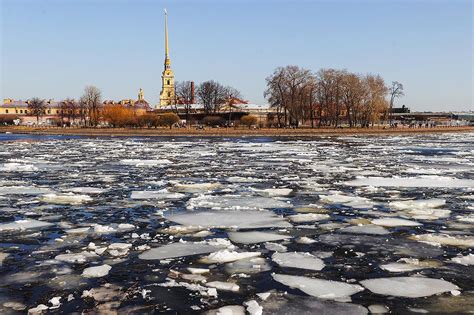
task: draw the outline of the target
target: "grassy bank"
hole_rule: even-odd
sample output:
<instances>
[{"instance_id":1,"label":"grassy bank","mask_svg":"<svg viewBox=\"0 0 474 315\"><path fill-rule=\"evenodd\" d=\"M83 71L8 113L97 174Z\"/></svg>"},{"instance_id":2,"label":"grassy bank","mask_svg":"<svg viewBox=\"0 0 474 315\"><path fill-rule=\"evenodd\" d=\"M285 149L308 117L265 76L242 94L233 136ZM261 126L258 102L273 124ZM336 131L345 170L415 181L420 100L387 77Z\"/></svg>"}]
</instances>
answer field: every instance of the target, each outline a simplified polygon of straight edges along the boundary
<instances>
[{"instance_id":1,"label":"grassy bank","mask_svg":"<svg viewBox=\"0 0 474 315\"><path fill-rule=\"evenodd\" d=\"M184 129L186 128L174 129L163 128L153 129L104 128L55 128L11 126L0 127L0 132L3 133L7 132L23 134L65 135L105 136L238 136L324 136L347 135L374 135L397 134L435 133L452 132L474 132L474 126L456 127L416 128L418 129L406 128L385 129L380 127L368 128L344 128L340 129L328 128L317 128L313 129L309 128L289 129L271 129L267 128L261 129L207 128L203 130L198 130L194 128Z\"/></svg>"}]
</instances>

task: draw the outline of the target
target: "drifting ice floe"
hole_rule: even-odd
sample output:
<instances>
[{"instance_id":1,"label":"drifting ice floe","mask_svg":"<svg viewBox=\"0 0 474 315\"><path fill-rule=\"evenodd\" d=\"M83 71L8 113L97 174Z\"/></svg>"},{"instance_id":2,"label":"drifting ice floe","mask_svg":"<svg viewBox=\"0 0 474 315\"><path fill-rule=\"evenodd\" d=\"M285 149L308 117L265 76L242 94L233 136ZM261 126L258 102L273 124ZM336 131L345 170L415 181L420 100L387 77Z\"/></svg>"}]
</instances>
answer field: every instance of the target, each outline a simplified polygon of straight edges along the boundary
<instances>
[{"instance_id":1,"label":"drifting ice floe","mask_svg":"<svg viewBox=\"0 0 474 315\"><path fill-rule=\"evenodd\" d=\"M470 265L474 265L474 254L469 254L465 256L455 257L450 260L455 263L464 265L468 266Z\"/></svg>"},{"instance_id":2,"label":"drifting ice floe","mask_svg":"<svg viewBox=\"0 0 474 315\"><path fill-rule=\"evenodd\" d=\"M175 184L172 190L175 191L185 193L202 193L212 191L217 189L221 187L221 183L195 183L191 184Z\"/></svg>"},{"instance_id":3,"label":"drifting ice floe","mask_svg":"<svg viewBox=\"0 0 474 315\"><path fill-rule=\"evenodd\" d=\"M0 186L0 195L37 195L51 193L51 190L47 188L31 186Z\"/></svg>"},{"instance_id":4,"label":"drifting ice floe","mask_svg":"<svg viewBox=\"0 0 474 315\"><path fill-rule=\"evenodd\" d=\"M474 180L466 179L460 179L448 177L432 176L424 176L422 177L394 177L390 178L382 177L357 178L357 179L345 182L344 184L350 186L363 186L386 187L394 187L415 188L419 187L436 188L474 188Z\"/></svg>"},{"instance_id":5,"label":"drifting ice floe","mask_svg":"<svg viewBox=\"0 0 474 315\"><path fill-rule=\"evenodd\" d=\"M42 196L41 200L44 202L56 204L71 205L79 205L85 202L89 202L93 200L90 196L70 193L58 194L53 193L49 194L46 194Z\"/></svg>"},{"instance_id":6,"label":"drifting ice floe","mask_svg":"<svg viewBox=\"0 0 474 315\"><path fill-rule=\"evenodd\" d=\"M408 220L399 218L382 218L380 219L375 219L371 220L372 224L388 227L407 226L421 226L422 224L418 222Z\"/></svg>"},{"instance_id":7,"label":"drifting ice floe","mask_svg":"<svg viewBox=\"0 0 474 315\"><path fill-rule=\"evenodd\" d=\"M153 248L139 255L139 258L145 260L161 260L170 258L174 258L202 254L210 253L216 251L216 246L206 245L208 244L192 243L173 243L165 245L155 248Z\"/></svg>"},{"instance_id":8,"label":"drifting ice floe","mask_svg":"<svg viewBox=\"0 0 474 315\"><path fill-rule=\"evenodd\" d=\"M364 288L358 285L335 281L311 278L300 276L296 276L280 274L273 274L273 279L289 287L299 289L305 293L312 296L323 299L328 299L347 302L351 300L350 296L364 290Z\"/></svg>"},{"instance_id":9,"label":"drifting ice floe","mask_svg":"<svg viewBox=\"0 0 474 315\"><path fill-rule=\"evenodd\" d=\"M226 249L209 254L208 256L203 257L200 261L207 264L220 263L224 263L236 261L242 259L243 259L260 256L262 254L259 252L242 252L230 251Z\"/></svg>"},{"instance_id":10,"label":"drifting ice floe","mask_svg":"<svg viewBox=\"0 0 474 315\"><path fill-rule=\"evenodd\" d=\"M291 204L277 199L265 197L236 195L226 195L216 196L203 195L190 199L188 202L188 209L201 208L208 208L217 210L226 209L244 210L249 209L259 209L282 208L292 208Z\"/></svg>"},{"instance_id":11,"label":"drifting ice floe","mask_svg":"<svg viewBox=\"0 0 474 315\"><path fill-rule=\"evenodd\" d=\"M61 254L54 257L55 260L68 263L78 264L82 264L87 262L91 260L97 259L99 257L97 254L84 251L80 253Z\"/></svg>"},{"instance_id":12,"label":"drifting ice floe","mask_svg":"<svg viewBox=\"0 0 474 315\"><path fill-rule=\"evenodd\" d=\"M1 223L0 226L0 232L7 231L21 230L25 230L42 229L48 227L55 225L54 224L47 222L40 221L32 219L26 219L22 220L18 220L10 223Z\"/></svg>"},{"instance_id":13,"label":"drifting ice floe","mask_svg":"<svg viewBox=\"0 0 474 315\"><path fill-rule=\"evenodd\" d=\"M423 234L417 235L410 237L415 240L433 245L444 245L464 247L474 247L474 237L470 236L461 235L457 236L453 236L442 234Z\"/></svg>"},{"instance_id":14,"label":"drifting ice floe","mask_svg":"<svg viewBox=\"0 0 474 315\"><path fill-rule=\"evenodd\" d=\"M112 267L110 265L104 264L106 265L97 266L86 268L84 270L82 274L82 276L86 277L87 278L97 278L107 276Z\"/></svg>"},{"instance_id":15,"label":"drifting ice floe","mask_svg":"<svg viewBox=\"0 0 474 315\"><path fill-rule=\"evenodd\" d=\"M386 235L391 233L386 229L381 226L370 224L366 225L359 225L346 227L338 230L338 232L345 233L359 234L380 235Z\"/></svg>"},{"instance_id":16,"label":"drifting ice floe","mask_svg":"<svg viewBox=\"0 0 474 315\"><path fill-rule=\"evenodd\" d=\"M318 221L325 220L330 218L330 216L326 214L312 213L303 213L301 214L291 215L287 217L291 220L291 221L296 223L313 222Z\"/></svg>"},{"instance_id":17,"label":"drifting ice floe","mask_svg":"<svg viewBox=\"0 0 474 315\"><path fill-rule=\"evenodd\" d=\"M253 231L251 232L229 232L228 235L230 240L235 243L244 244L251 244L272 241L282 240L291 238L291 236L273 233L265 232Z\"/></svg>"},{"instance_id":18,"label":"drifting ice floe","mask_svg":"<svg viewBox=\"0 0 474 315\"><path fill-rule=\"evenodd\" d=\"M394 277L390 278L384 278L372 279L360 281L362 285L374 293L384 295L412 298L424 297L455 290L459 290L459 287L445 280L417 277Z\"/></svg>"},{"instance_id":19,"label":"drifting ice floe","mask_svg":"<svg viewBox=\"0 0 474 315\"><path fill-rule=\"evenodd\" d=\"M132 199L141 200L151 199L156 200L177 200L181 199L186 196L185 195L180 193L172 193L165 189L164 190L154 191L132 191L130 198Z\"/></svg>"},{"instance_id":20,"label":"drifting ice floe","mask_svg":"<svg viewBox=\"0 0 474 315\"><path fill-rule=\"evenodd\" d=\"M236 283L217 281L214 281L206 283L206 286L213 288L216 288L217 290L230 291L236 292L239 291L239 285L235 284Z\"/></svg>"},{"instance_id":21,"label":"drifting ice floe","mask_svg":"<svg viewBox=\"0 0 474 315\"><path fill-rule=\"evenodd\" d=\"M242 229L255 228L265 228L278 227L282 228L291 227L293 226L281 217L276 215L270 211L249 211L228 210L226 211L214 211L192 212L174 214L165 216L167 220L186 226L195 226L211 228L238 228Z\"/></svg>"},{"instance_id":22,"label":"drifting ice floe","mask_svg":"<svg viewBox=\"0 0 474 315\"><path fill-rule=\"evenodd\" d=\"M149 160L131 159L125 159L120 161L121 164L125 165L129 165L139 167L145 167L162 166L174 163L167 159L154 160L150 159Z\"/></svg>"},{"instance_id":23,"label":"drifting ice floe","mask_svg":"<svg viewBox=\"0 0 474 315\"><path fill-rule=\"evenodd\" d=\"M273 197L280 196L287 196L291 194L293 190L289 188L271 188L267 189L251 189L255 192L263 196Z\"/></svg>"},{"instance_id":24,"label":"drifting ice floe","mask_svg":"<svg viewBox=\"0 0 474 315\"><path fill-rule=\"evenodd\" d=\"M293 252L279 253L277 252L272 255L272 260L280 266L283 267L287 267L303 269L319 271L323 269L325 266L324 262L320 259L308 253Z\"/></svg>"}]
</instances>

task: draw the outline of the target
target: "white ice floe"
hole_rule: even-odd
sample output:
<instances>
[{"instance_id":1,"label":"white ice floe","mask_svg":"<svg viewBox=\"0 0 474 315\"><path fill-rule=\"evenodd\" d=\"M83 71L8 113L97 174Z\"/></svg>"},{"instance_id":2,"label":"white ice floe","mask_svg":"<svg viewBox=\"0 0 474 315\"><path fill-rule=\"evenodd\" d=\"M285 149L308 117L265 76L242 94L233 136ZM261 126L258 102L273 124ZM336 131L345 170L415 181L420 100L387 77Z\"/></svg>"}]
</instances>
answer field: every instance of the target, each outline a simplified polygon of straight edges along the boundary
<instances>
[{"instance_id":1,"label":"white ice floe","mask_svg":"<svg viewBox=\"0 0 474 315\"><path fill-rule=\"evenodd\" d=\"M239 305L227 305L214 310L210 310L204 313L206 315L245 315L245 309L243 306Z\"/></svg>"},{"instance_id":2,"label":"white ice floe","mask_svg":"<svg viewBox=\"0 0 474 315\"><path fill-rule=\"evenodd\" d=\"M173 258L188 256L203 254L211 253L216 251L216 246L206 244L190 243L180 243L179 242L165 245L155 248L153 248L137 256L141 259L146 260L159 260Z\"/></svg>"},{"instance_id":3,"label":"white ice floe","mask_svg":"<svg viewBox=\"0 0 474 315\"><path fill-rule=\"evenodd\" d=\"M235 243L244 244L252 244L265 242L272 241L282 240L291 238L291 236L274 233L266 232L253 231L249 232L229 232L228 235L230 240Z\"/></svg>"},{"instance_id":4,"label":"white ice floe","mask_svg":"<svg viewBox=\"0 0 474 315\"><path fill-rule=\"evenodd\" d=\"M200 274L198 275L208 273L210 272L210 269L206 268L198 268L188 267L187 270L192 274Z\"/></svg>"},{"instance_id":5,"label":"white ice floe","mask_svg":"<svg viewBox=\"0 0 474 315\"><path fill-rule=\"evenodd\" d=\"M349 302L351 300L350 296L364 290L364 288L355 284L350 284L343 282L320 279L280 274L272 274L273 279L289 287L298 289L307 294L318 298Z\"/></svg>"},{"instance_id":6,"label":"white ice floe","mask_svg":"<svg viewBox=\"0 0 474 315\"><path fill-rule=\"evenodd\" d=\"M41 197L41 201L54 204L71 205L79 205L83 203L92 201L93 200L90 196L86 195L69 193L65 193L61 194L52 193L50 194L46 194Z\"/></svg>"},{"instance_id":7,"label":"white ice floe","mask_svg":"<svg viewBox=\"0 0 474 315\"><path fill-rule=\"evenodd\" d=\"M248 258L242 259L232 262L225 264L225 271L229 274L255 274L266 271L270 270L271 266L267 262L265 258L259 257L252 257Z\"/></svg>"},{"instance_id":8,"label":"white ice floe","mask_svg":"<svg viewBox=\"0 0 474 315\"><path fill-rule=\"evenodd\" d=\"M72 187L74 188L70 188L64 189L64 191L76 193L95 194L101 194L108 191L109 190L95 187Z\"/></svg>"},{"instance_id":9,"label":"white ice floe","mask_svg":"<svg viewBox=\"0 0 474 315\"><path fill-rule=\"evenodd\" d=\"M262 315L263 313L263 307L259 305L257 301L253 300L249 300L249 301L244 302L244 304L246 307L247 312L251 315Z\"/></svg>"},{"instance_id":10,"label":"white ice floe","mask_svg":"<svg viewBox=\"0 0 474 315\"><path fill-rule=\"evenodd\" d=\"M382 218L370 220L373 224L388 227L409 226L421 226L422 224L418 222L399 218L395 218L390 217L386 218Z\"/></svg>"},{"instance_id":11,"label":"white ice floe","mask_svg":"<svg viewBox=\"0 0 474 315\"><path fill-rule=\"evenodd\" d=\"M302 214L291 215L287 217L293 222L296 223L313 222L318 221L325 220L330 218L330 216L326 214L312 213L300 213Z\"/></svg>"},{"instance_id":12,"label":"white ice floe","mask_svg":"<svg viewBox=\"0 0 474 315\"><path fill-rule=\"evenodd\" d=\"M52 191L48 188L39 187L33 186L0 186L0 195L37 195L51 193Z\"/></svg>"},{"instance_id":13,"label":"white ice floe","mask_svg":"<svg viewBox=\"0 0 474 315\"><path fill-rule=\"evenodd\" d=\"M341 204L350 207L358 209L363 209L372 208L375 203L369 199L364 197L345 195L338 192L334 192L334 193L326 195L319 195L320 201L327 204Z\"/></svg>"},{"instance_id":14,"label":"white ice floe","mask_svg":"<svg viewBox=\"0 0 474 315\"><path fill-rule=\"evenodd\" d=\"M277 215L270 211L247 211L230 210L226 211L214 211L192 212L179 213L166 216L167 220L186 226L196 226L210 228L240 228L244 229L249 228L260 228L281 227L279 228L293 227L284 218Z\"/></svg>"},{"instance_id":15,"label":"white ice floe","mask_svg":"<svg viewBox=\"0 0 474 315\"><path fill-rule=\"evenodd\" d=\"M426 266L399 262L393 262L395 263L391 263L380 265L380 268L387 271L395 273L404 272L419 270L427 268Z\"/></svg>"},{"instance_id":16,"label":"white ice floe","mask_svg":"<svg viewBox=\"0 0 474 315\"><path fill-rule=\"evenodd\" d=\"M343 233L355 234L359 234L378 235L386 235L391 233L388 230L381 226L370 224L366 224L368 225L358 225L346 227L342 228L337 231Z\"/></svg>"},{"instance_id":17,"label":"white ice floe","mask_svg":"<svg viewBox=\"0 0 474 315\"><path fill-rule=\"evenodd\" d=\"M286 246L281 244L268 242L269 243L265 243L265 248L274 252L285 253L288 249Z\"/></svg>"},{"instance_id":18,"label":"white ice floe","mask_svg":"<svg viewBox=\"0 0 474 315\"><path fill-rule=\"evenodd\" d=\"M369 178L361 177L357 178L354 180L347 181L343 184L350 186L363 186L386 187L395 187L414 188L418 187L435 188L474 188L474 180L468 179L461 179L449 177L433 176L421 176L419 177L367 177Z\"/></svg>"},{"instance_id":19,"label":"white ice floe","mask_svg":"<svg viewBox=\"0 0 474 315\"><path fill-rule=\"evenodd\" d=\"M78 264L82 264L87 262L98 258L99 257L97 254L84 251L83 252L77 253L61 254L57 255L54 259L58 261L69 263Z\"/></svg>"},{"instance_id":20,"label":"white ice floe","mask_svg":"<svg viewBox=\"0 0 474 315\"><path fill-rule=\"evenodd\" d=\"M256 209L283 208L290 208L292 207L291 203L278 199L268 197L237 195L221 195L217 196L211 195L200 195L189 200L187 206L188 209L203 208L208 208L216 210L227 209L241 210Z\"/></svg>"},{"instance_id":21,"label":"white ice floe","mask_svg":"<svg viewBox=\"0 0 474 315\"><path fill-rule=\"evenodd\" d=\"M394 209L401 210L410 210L415 208L418 209L433 208L437 208L445 205L447 200L439 198L435 198L437 199L427 199L411 200L397 201L389 202L389 207Z\"/></svg>"},{"instance_id":22,"label":"white ice floe","mask_svg":"<svg viewBox=\"0 0 474 315\"><path fill-rule=\"evenodd\" d=\"M91 267L85 268L83 271L82 276L88 278L97 278L106 276L112 268L110 265L104 264L105 265Z\"/></svg>"},{"instance_id":23,"label":"white ice floe","mask_svg":"<svg viewBox=\"0 0 474 315\"><path fill-rule=\"evenodd\" d=\"M235 284L236 283L217 281L212 281L205 284L209 287L215 288L218 290L227 291L238 292L240 288L239 285Z\"/></svg>"},{"instance_id":24,"label":"white ice floe","mask_svg":"<svg viewBox=\"0 0 474 315\"><path fill-rule=\"evenodd\" d=\"M242 259L260 256L262 254L259 252L241 252L231 251L227 249L223 249L203 257L200 261L207 264L220 263L224 263L236 261Z\"/></svg>"},{"instance_id":25,"label":"white ice floe","mask_svg":"<svg viewBox=\"0 0 474 315\"><path fill-rule=\"evenodd\" d=\"M221 187L221 183L194 183L190 184L175 184L172 190L175 191L185 193L202 193L206 192L213 191Z\"/></svg>"},{"instance_id":26,"label":"white ice floe","mask_svg":"<svg viewBox=\"0 0 474 315\"><path fill-rule=\"evenodd\" d=\"M129 250L132 246L132 244L126 243L112 243L107 247L107 251L111 256L118 257L127 255Z\"/></svg>"},{"instance_id":27,"label":"white ice floe","mask_svg":"<svg viewBox=\"0 0 474 315\"><path fill-rule=\"evenodd\" d=\"M288 267L302 269L319 271L323 269L325 266L324 262L320 259L314 256L309 253L297 252L291 252L279 253L277 252L272 255L272 260L280 266L283 267Z\"/></svg>"},{"instance_id":28,"label":"white ice floe","mask_svg":"<svg viewBox=\"0 0 474 315\"><path fill-rule=\"evenodd\" d=\"M46 228L54 225L54 224L47 222L31 219L26 219L22 220L18 220L13 222L5 223L1 223L0 226L0 232L20 230L20 231L27 230L33 230Z\"/></svg>"},{"instance_id":29,"label":"white ice floe","mask_svg":"<svg viewBox=\"0 0 474 315\"><path fill-rule=\"evenodd\" d=\"M158 284L158 286L165 287L181 287L185 288L189 290L198 292L202 296L207 296L217 298L218 294L216 288L211 288L203 286L199 284L184 282L177 282L176 280L167 278L167 282Z\"/></svg>"},{"instance_id":30,"label":"white ice floe","mask_svg":"<svg viewBox=\"0 0 474 315\"><path fill-rule=\"evenodd\" d=\"M152 191L132 191L130 198L136 200L145 200L149 199L158 200L177 200L181 199L185 197L185 195L181 193L176 193L170 192L166 189L162 189L164 190Z\"/></svg>"},{"instance_id":31,"label":"white ice floe","mask_svg":"<svg viewBox=\"0 0 474 315\"><path fill-rule=\"evenodd\" d=\"M287 196L291 194L293 190L289 188L270 188L266 189L251 189L255 192L263 196L273 197L280 196Z\"/></svg>"},{"instance_id":32,"label":"white ice floe","mask_svg":"<svg viewBox=\"0 0 474 315\"><path fill-rule=\"evenodd\" d=\"M455 263L464 265L468 266L470 265L474 265L474 254L469 254L465 256L460 256L452 258L451 261Z\"/></svg>"},{"instance_id":33,"label":"white ice floe","mask_svg":"<svg viewBox=\"0 0 474 315\"><path fill-rule=\"evenodd\" d=\"M301 244L311 244L316 243L316 240L313 239L305 236L301 236L303 237L300 237L296 239L296 243Z\"/></svg>"},{"instance_id":34,"label":"white ice floe","mask_svg":"<svg viewBox=\"0 0 474 315\"><path fill-rule=\"evenodd\" d=\"M38 171L38 167L34 165L30 164L16 163L5 163L1 165L0 166L0 171L7 172L33 172Z\"/></svg>"},{"instance_id":35,"label":"white ice floe","mask_svg":"<svg viewBox=\"0 0 474 315\"><path fill-rule=\"evenodd\" d=\"M120 164L133 166L140 167L149 167L164 166L170 164L174 163L173 162L167 159L124 159L120 161Z\"/></svg>"},{"instance_id":36,"label":"white ice floe","mask_svg":"<svg viewBox=\"0 0 474 315\"><path fill-rule=\"evenodd\" d=\"M374 293L384 295L413 298L425 297L446 292L449 292L453 290L459 290L459 287L450 282L439 279L416 277L392 277L390 278L383 278L371 279L360 281L362 285Z\"/></svg>"},{"instance_id":37,"label":"white ice floe","mask_svg":"<svg viewBox=\"0 0 474 315\"><path fill-rule=\"evenodd\" d=\"M429 234L414 235L416 236L410 237L415 240L437 246L446 245L450 246L469 247L474 247L474 236L460 235L455 236L443 234L433 234L427 233Z\"/></svg>"}]
</instances>

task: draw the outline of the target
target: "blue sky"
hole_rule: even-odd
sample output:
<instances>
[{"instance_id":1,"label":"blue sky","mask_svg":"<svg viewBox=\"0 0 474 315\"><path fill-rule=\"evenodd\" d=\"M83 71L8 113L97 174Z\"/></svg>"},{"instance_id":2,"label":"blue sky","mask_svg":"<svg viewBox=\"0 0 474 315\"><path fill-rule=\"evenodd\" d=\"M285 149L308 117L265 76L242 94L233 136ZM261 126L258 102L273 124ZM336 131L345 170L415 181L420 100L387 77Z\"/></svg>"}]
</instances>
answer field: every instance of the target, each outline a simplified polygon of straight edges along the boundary
<instances>
[{"instance_id":1,"label":"blue sky","mask_svg":"<svg viewBox=\"0 0 474 315\"><path fill-rule=\"evenodd\" d=\"M331 67L362 73L378 73L389 83L395 80L404 83L406 96L398 101L398 105L405 104L415 110L473 110L473 0L423 1L359 1L355 0L317 1L246 1L242 0L222 1L212 0L186 1L116 0L1 0L1 98L24 99L34 97L61 99L67 97L79 97L85 85L95 85L102 90L104 99L136 98L139 87L144 89L146 99L155 104L159 98L164 57L163 8L167 7L169 14L171 64L177 80L193 80L197 83L212 79L239 89L245 98L256 103L264 102L265 79L276 67L294 64L314 70Z\"/></svg>"}]
</instances>

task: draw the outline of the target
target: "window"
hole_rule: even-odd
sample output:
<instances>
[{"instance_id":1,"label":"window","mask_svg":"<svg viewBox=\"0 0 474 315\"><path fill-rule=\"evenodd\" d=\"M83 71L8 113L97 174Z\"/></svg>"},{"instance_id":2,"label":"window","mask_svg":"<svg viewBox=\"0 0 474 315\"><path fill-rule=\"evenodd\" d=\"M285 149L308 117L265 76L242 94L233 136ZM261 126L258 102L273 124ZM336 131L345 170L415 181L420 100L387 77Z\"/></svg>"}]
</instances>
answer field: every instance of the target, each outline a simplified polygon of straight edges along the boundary
<instances>
[{"instance_id":1,"label":"window","mask_svg":"<svg viewBox=\"0 0 474 315\"><path fill-rule=\"evenodd\" d=\"M5 111L8 115L9 112L7 108Z\"/></svg>"},{"instance_id":2,"label":"window","mask_svg":"<svg viewBox=\"0 0 474 315\"><path fill-rule=\"evenodd\" d=\"M18 114L18 110L14 110L16 111L14 112Z\"/></svg>"},{"instance_id":3,"label":"window","mask_svg":"<svg viewBox=\"0 0 474 315\"><path fill-rule=\"evenodd\" d=\"M170 80L168 78L167 83L167 85L170 85Z\"/></svg>"},{"instance_id":4,"label":"window","mask_svg":"<svg viewBox=\"0 0 474 315\"><path fill-rule=\"evenodd\" d=\"M171 97L171 92L168 92L168 97Z\"/></svg>"},{"instance_id":5,"label":"window","mask_svg":"<svg viewBox=\"0 0 474 315\"><path fill-rule=\"evenodd\" d=\"M48 110L47 113L50 114L51 112L51 110Z\"/></svg>"},{"instance_id":6,"label":"window","mask_svg":"<svg viewBox=\"0 0 474 315\"><path fill-rule=\"evenodd\" d=\"M20 110L20 113L23 113L23 110Z\"/></svg>"}]
</instances>

